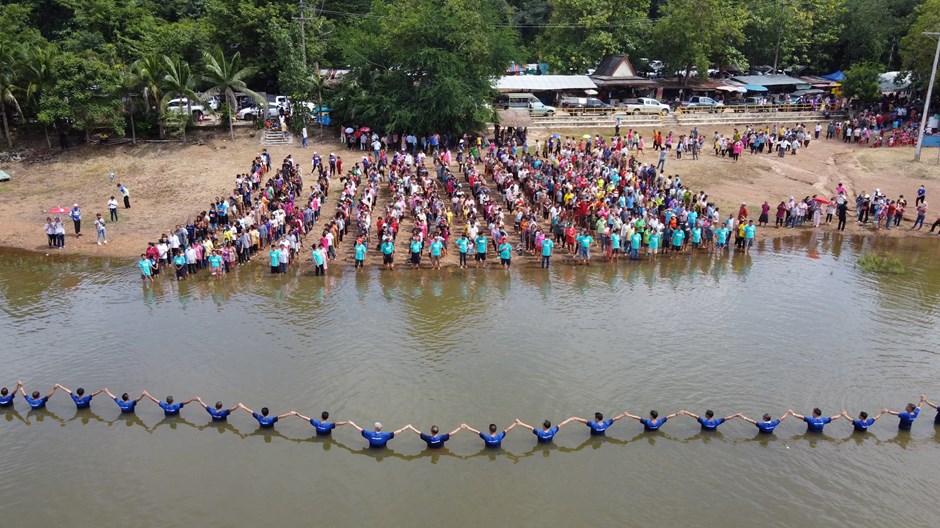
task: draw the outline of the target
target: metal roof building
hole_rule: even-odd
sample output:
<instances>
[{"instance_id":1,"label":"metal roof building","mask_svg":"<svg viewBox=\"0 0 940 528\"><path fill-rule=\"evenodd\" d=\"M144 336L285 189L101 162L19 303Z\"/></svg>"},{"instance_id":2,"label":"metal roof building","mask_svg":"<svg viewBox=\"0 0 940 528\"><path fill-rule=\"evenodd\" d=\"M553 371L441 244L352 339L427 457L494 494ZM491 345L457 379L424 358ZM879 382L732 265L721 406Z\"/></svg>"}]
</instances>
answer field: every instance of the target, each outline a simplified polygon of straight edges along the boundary
<instances>
[{"instance_id":1,"label":"metal roof building","mask_svg":"<svg viewBox=\"0 0 940 528\"><path fill-rule=\"evenodd\" d=\"M597 89L597 85L586 75L523 75L519 76L507 76L499 78L494 86L501 92L537 92Z\"/></svg>"},{"instance_id":2,"label":"metal roof building","mask_svg":"<svg viewBox=\"0 0 940 528\"><path fill-rule=\"evenodd\" d=\"M757 75L733 76L732 79L741 83L746 84L759 85L767 87L788 86L806 85L807 89L809 87L808 83L800 79L786 75L778 74L770 75Z\"/></svg>"}]
</instances>

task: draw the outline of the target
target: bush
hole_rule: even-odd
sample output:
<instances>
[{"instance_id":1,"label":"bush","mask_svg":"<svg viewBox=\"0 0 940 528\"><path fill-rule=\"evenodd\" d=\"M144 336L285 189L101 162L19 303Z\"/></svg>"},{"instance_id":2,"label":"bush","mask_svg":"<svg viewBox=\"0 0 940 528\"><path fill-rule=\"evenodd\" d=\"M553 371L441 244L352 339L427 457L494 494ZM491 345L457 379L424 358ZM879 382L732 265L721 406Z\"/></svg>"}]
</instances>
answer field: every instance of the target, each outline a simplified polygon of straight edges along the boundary
<instances>
[{"instance_id":1,"label":"bush","mask_svg":"<svg viewBox=\"0 0 940 528\"><path fill-rule=\"evenodd\" d=\"M865 253L860 256L856 267L860 269L864 272L875 273L886 273L898 275L906 273L906 271L899 258L882 251L881 253Z\"/></svg>"}]
</instances>

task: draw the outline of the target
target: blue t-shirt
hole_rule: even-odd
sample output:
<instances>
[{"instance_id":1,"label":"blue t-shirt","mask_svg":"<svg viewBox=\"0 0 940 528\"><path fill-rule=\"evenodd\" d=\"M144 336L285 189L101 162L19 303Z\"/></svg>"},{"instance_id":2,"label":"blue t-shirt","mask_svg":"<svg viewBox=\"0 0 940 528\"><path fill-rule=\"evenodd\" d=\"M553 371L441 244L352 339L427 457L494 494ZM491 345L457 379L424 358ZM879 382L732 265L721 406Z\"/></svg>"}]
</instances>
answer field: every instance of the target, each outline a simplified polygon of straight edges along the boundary
<instances>
[{"instance_id":1,"label":"blue t-shirt","mask_svg":"<svg viewBox=\"0 0 940 528\"><path fill-rule=\"evenodd\" d=\"M541 429L534 429L533 432L538 438L538 442L545 443L551 442L553 438L557 433L559 429L558 426L554 426L547 430Z\"/></svg>"},{"instance_id":2,"label":"blue t-shirt","mask_svg":"<svg viewBox=\"0 0 940 528\"><path fill-rule=\"evenodd\" d=\"M478 253L486 253L488 240L483 236L479 236L475 239L476 249Z\"/></svg>"},{"instance_id":3,"label":"blue t-shirt","mask_svg":"<svg viewBox=\"0 0 940 528\"><path fill-rule=\"evenodd\" d=\"M644 426L644 431L657 431L668 419L664 417L654 420L644 419L639 420Z\"/></svg>"},{"instance_id":4,"label":"blue t-shirt","mask_svg":"<svg viewBox=\"0 0 940 528\"><path fill-rule=\"evenodd\" d=\"M913 423L919 415L920 409L916 407L912 413L903 412L899 413L899 430L911 430Z\"/></svg>"},{"instance_id":5,"label":"blue t-shirt","mask_svg":"<svg viewBox=\"0 0 940 528\"><path fill-rule=\"evenodd\" d=\"M676 229L673 234L672 239L673 246L681 246L683 241L685 237L684 232L680 229Z\"/></svg>"},{"instance_id":6,"label":"blue t-shirt","mask_svg":"<svg viewBox=\"0 0 940 528\"><path fill-rule=\"evenodd\" d=\"M727 228L718 228L715 232L716 238L718 243L722 243L722 244L726 242L729 231Z\"/></svg>"},{"instance_id":7,"label":"blue t-shirt","mask_svg":"<svg viewBox=\"0 0 940 528\"><path fill-rule=\"evenodd\" d=\"M367 248L364 244L356 244L355 249L355 260L364 260L364 258Z\"/></svg>"},{"instance_id":8,"label":"blue t-shirt","mask_svg":"<svg viewBox=\"0 0 940 528\"><path fill-rule=\"evenodd\" d=\"M141 271L142 275L147 276L151 276L152 272L152 264L150 260L146 258L141 260L137 263Z\"/></svg>"},{"instance_id":9,"label":"blue t-shirt","mask_svg":"<svg viewBox=\"0 0 940 528\"><path fill-rule=\"evenodd\" d=\"M445 442L449 440L449 434L430 435L422 433L420 436L421 440L425 441L428 448L433 449L443 448Z\"/></svg>"},{"instance_id":10,"label":"blue t-shirt","mask_svg":"<svg viewBox=\"0 0 940 528\"><path fill-rule=\"evenodd\" d=\"M118 398L113 399L120 408L122 413L133 413L138 402L135 400L131 400L125 401Z\"/></svg>"},{"instance_id":11,"label":"blue t-shirt","mask_svg":"<svg viewBox=\"0 0 940 528\"><path fill-rule=\"evenodd\" d=\"M808 425L807 432L822 433L825 425L831 422L831 417L821 417L805 416L804 420Z\"/></svg>"},{"instance_id":12,"label":"blue t-shirt","mask_svg":"<svg viewBox=\"0 0 940 528\"><path fill-rule=\"evenodd\" d=\"M552 240L545 238L542 243L542 256L551 256L554 243Z\"/></svg>"},{"instance_id":13,"label":"blue t-shirt","mask_svg":"<svg viewBox=\"0 0 940 528\"><path fill-rule=\"evenodd\" d=\"M377 448L385 447L388 441L394 438L394 432L376 432L363 430L361 435L368 440L370 447Z\"/></svg>"},{"instance_id":14,"label":"blue t-shirt","mask_svg":"<svg viewBox=\"0 0 940 528\"><path fill-rule=\"evenodd\" d=\"M456 240L456 244L458 248L460 253L467 253L469 245L469 238L461 237Z\"/></svg>"},{"instance_id":15,"label":"blue t-shirt","mask_svg":"<svg viewBox=\"0 0 940 528\"><path fill-rule=\"evenodd\" d=\"M217 410L217 409L210 407L206 407L206 411L210 414L212 421L227 421L227 418L230 414L230 410L225 408Z\"/></svg>"},{"instance_id":16,"label":"blue t-shirt","mask_svg":"<svg viewBox=\"0 0 940 528\"><path fill-rule=\"evenodd\" d=\"M272 428L278 420L278 416L263 416L259 413L253 412L252 415L259 423L260 427L265 428Z\"/></svg>"},{"instance_id":17,"label":"blue t-shirt","mask_svg":"<svg viewBox=\"0 0 940 528\"><path fill-rule=\"evenodd\" d=\"M0 407L5 407L9 406L13 404L13 400L15 397L15 392L11 392L6 396L0 396Z\"/></svg>"},{"instance_id":18,"label":"blue t-shirt","mask_svg":"<svg viewBox=\"0 0 940 528\"><path fill-rule=\"evenodd\" d=\"M745 236L746 239L751 239L755 238L756 228L756 227L757 226L749 225L744 228Z\"/></svg>"},{"instance_id":19,"label":"blue t-shirt","mask_svg":"<svg viewBox=\"0 0 940 528\"><path fill-rule=\"evenodd\" d=\"M499 255L501 259L511 259L512 246L508 243L504 243L499 245Z\"/></svg>"},{"instance_id":20,"label":"blue t-shirt","mask_svg":"<svg viewBox=\"0 0 940 528\"><path fill-rule=\"evenodd\" d=\"M725 418L709 419L703 417L699 417L698 421L701 425L701 429L704 431L713 431L717 430L718 426L725 422Z\"/></svg>"},{"instance_id":21,"label":"blue t-shirt","mask_svg":"<svg viewBox=\"0 0 940 528\"><path fill-rule=\"evenodd\" d=\"M631 247L632 250L639 250L641 245L642 239L642 235L638 233L635 233L630 237Z\"/></svg>"},{"instance_id":22,"label":"blue t-shirt","mask_svg":"<svg viewBox=\"0 0 940 528\"><path fill-rule=\"evenodd\" d=\"M166 416L171 416L178 415L180 410L185 404L183 403L176 403L170 404L164 401L165 402L159 402L159 406L163 409Z\"/></svg>"},{"instance_id":23,"label":"blue t-shirt","mask_svg":"<svg viewBox=\"0 0 940 528\"><path fill-rule=\"evenodd\" d=\"M91 399L93 395L87 394L83 396L78 396L72 392L71 397L77 408L89 408Z\"/></svg>"},{"instance_id":24,"label":"blue t-shirt","mask_svg":"<svg viewBox=\"0 0 940 528\"><path fill-rule=\"evenodd\" d=\"M693 243L700 243L701 241L701 228L696 227L691 229L692 239Z\"/></svg>"},{"instance_id":25,"label":"blue t-shirt","mask_svg":"<svg viewBox=\"0 0 940 528\"><path fill-rule=\"evenodd\" d=\"M43 397L35 399L28 395L26 395L25 398L30 407L34 409L40 409L44 408L48 400L48 397Z\"/></svg>"},{"instance_id":26,"label":"blue t-shirt","mask_svg":"<svg viewBox=\"0 0 940 528\"><path fill-rule=\"evenodd\" d=\"M758 428L760 433L767 434L772 434L776 426L780 425L780 419L767 422L758 422L754 425Z\"/></svg>"},{"instance_id":27,"label":"blue t-shirt","mask_svg":"<svg viewBox=\"0 0 940 528\"><path fill-rule=\"evenodd\" d=\"M611 233L610 237L611 239L611 245L613 249L620 249L621 247L621 238L619 234L617 233Z\"/></svg>"},{"instance_id":28,"label":"blue t-shirt","mask_svg":"<svg viewBox=\"0 0 940 528\"><path fill-rule=\"evenodd\" d=\"M394 251L394 244L389 241L382 244L381 245L381 250L383 254L388 255L392 254Z\"/></svg>"},{"instance_id":29,"label":"blue t-shirt","mask_svg":"<svg viewBox=\"0 0 940 528\"><path fill-rule=\"evenodd\" d=\"M590 247L594 240L591 236L587 235L585 235L578 238L578 241L582 247L586 249Z\"/></svg>"},{"instance_id":30,"label":"blue t-shirt","mask_svg":"<svg viewBox=\"0 0 940 528\"><path fill-rule=\"evenodd\" d=\"M206 258L209 263L211 268L219 268L222 264L222 260L221 256L213 254Z\"/></svg>"},{"instance_id":31,"label":"blue t-shirt","mask_svg":"<svg viewBox=\"0 0 940 528\"><path fill-rule=\"evenodd\" d=\"M502 440L506 437L506 431L502 431L492 435L484 432L480 432L479 436L484 440L486 447L499 448L501 445Z\"/></svg>"},{"instance_id":32,"label":"blue t-shirt","mask_svg":"<svg viewBox=\"0 0 940 528\"><path fill-rule=\"evenodd\" d=\"M865 432L874 424L875 420L874 418L869 418L865 420L857 419L853 420L853 425L854 431L859 432Z\"/></svg>"},{"instance_id":33,"label":"blue t-shirt","mask_svg":"<svg viewBox=\"0 0 940 528\"><path fill-rule=\"evenodd\" d=\"M280 261L280 253L277 249L273 249L269 251L270 265L273 267L278 266Z\"/></svg>"},{"instance_id":34,"label":"blue t-shirt","mask_svg":"<svg viewBox=\"0 0 940 528\"><path fill-rule=\"evenodd\" d=\"M323 253L320 250L316 249L312 251L311 256L317 266L323 265L324 263Z\"/></svg>"},{"instance_id":35,"label":"blue t-shirt","mask_svg":"<svg viewBox=\"0 0 940 528\"><path fill-rule=\"evenodd\" d=\"M421 241L415 240L410 243L410 249L412 253L420 253L422 249L423 245Z\"/></svg>"},{"instance_id":36,"label":"blue t-shirt","mask_svg":"<svg viewBox=\"0 0 940 528\"><path fill-rule=\"evenodd\" d=\"M443 247L443 243L438 240L434 240L430 245L431 256L441 256Z\"/></svg>"},{"instance_id":37,"label":"blue t-shirt","mask_svg":"<svg viewBox=\"0 0 940 528\"><path fill-rule=\"evenodd\" d=\"M332 430L336 428L336 424L332 422L325 422L315 419L311 419L309 423L315 427L317 436L325 436L330 435Z\"/></svg>"},{"instance_id":38,"label":"blue t-shirt","mask_svg":"<svg viewBox=\"0 0 940 528\"><path fill-rule=\"evenodd\" d=\"M590 435L604 435L607 428L609 428L613 423L613 419L606 419L608 420L596 421L590 421L586 424L591 430Z\"/></svg>"}]
</instances>

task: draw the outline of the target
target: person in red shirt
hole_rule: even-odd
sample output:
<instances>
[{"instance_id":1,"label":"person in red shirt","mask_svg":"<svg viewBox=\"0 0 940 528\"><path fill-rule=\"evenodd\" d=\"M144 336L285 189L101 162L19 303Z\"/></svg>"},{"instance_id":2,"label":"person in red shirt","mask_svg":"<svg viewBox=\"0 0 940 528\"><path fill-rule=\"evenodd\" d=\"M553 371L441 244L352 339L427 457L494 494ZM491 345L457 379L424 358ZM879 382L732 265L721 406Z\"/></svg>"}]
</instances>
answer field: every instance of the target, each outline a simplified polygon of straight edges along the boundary
<instances>
[{"instance_id":1,"label":"person in red shirt","mask_svg":"<svg viewBox=\"0 0 940 528\"><path fill-rule=\"evenodd\" d=\"M160 262L159 255L159 251L153 242L149 242L148 247L145 253L146 257L150 259L154 264L153 270L154 275L158 275L160 271L159 262Z\"/></svg>"}]
</instances>

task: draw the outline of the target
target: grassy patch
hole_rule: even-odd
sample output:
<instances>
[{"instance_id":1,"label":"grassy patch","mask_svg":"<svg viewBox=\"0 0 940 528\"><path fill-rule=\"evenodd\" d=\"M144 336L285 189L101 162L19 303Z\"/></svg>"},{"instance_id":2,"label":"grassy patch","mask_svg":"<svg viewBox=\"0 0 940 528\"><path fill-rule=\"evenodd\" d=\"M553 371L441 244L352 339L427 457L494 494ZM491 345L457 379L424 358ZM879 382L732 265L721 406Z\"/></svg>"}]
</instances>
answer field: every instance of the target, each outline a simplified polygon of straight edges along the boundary
<instances>
[{"instance_id":1,"label":"grassy patch","mask_svg":"<svg viewBox=\"0 0 940 528\"><path fill-rule=\"evenodd\" d=\"M895 274L896 275L904 274L906 270L898 257L882 252L880 253L865 253L860 256L856 265L856 268L869 273Z\"/></svg>"}]
</instances>

